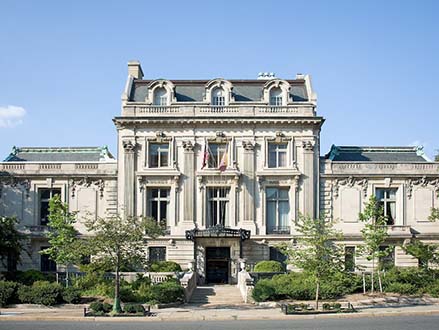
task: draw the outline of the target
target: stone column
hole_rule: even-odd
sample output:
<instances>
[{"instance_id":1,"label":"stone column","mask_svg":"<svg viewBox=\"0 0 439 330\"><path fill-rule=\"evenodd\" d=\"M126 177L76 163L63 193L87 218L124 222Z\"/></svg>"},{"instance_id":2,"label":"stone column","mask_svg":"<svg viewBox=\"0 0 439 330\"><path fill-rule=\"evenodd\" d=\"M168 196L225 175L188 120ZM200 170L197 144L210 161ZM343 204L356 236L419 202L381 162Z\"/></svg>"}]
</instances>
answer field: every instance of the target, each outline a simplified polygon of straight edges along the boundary
<instances>
[{"instance_id":1,"label":"stone column","mask_svg":"<svg viewBox=\"0 0 439 330\"><path fill-rule=\"evenodd\" d=\"M242 145L244 150L243 157L242 180L242 192L243 196L242 200L243 210L242 218L243 222L253 222L254 224L255 218L255 169L254 148L254 144L249 141L243 141Z\"/></svg>"},{"instance_id":2,"label":"stone column","mask_svg":"<svg viewBox=\"0 0 439 330\"><path fill-rule=\"evenodd\" d=\"M304 159L303 166L304 170L303 172L304 176L303 185L304 210L304 214L309 216L316 217L316 211L315 207L316 203L316 186L317 182L316 177L317 174L316 169L316 159L314 150L315 142L308 140L302 142L303 153Z\"/></svg>"},{"instance_id":3,"label":"stone column","mask_svg":"<svg viewBox=\"0 0 439 330\"><path fill-rule=\"evenodd\" d=\"M123 140L124 158L124 213L126 217L134 216L135 204L135 149L136 143L130 140Z\"/></svg>"},{"instance_id":4,"label":"stone column","mask_svg":"<svg viewBox=\"0 0 439 330\"><path fill-rule=\"evenodd\" d=\"M184 200L183 207L184 212L183 217L183 222L189 222L194 223L194 204L196 199L195 184L194 179L195 171L194 167L195 165L194 144L190 141L183 141L184 155L184 172L183 189L184 193L183 200Z\"/></svg>"}]
</instances>

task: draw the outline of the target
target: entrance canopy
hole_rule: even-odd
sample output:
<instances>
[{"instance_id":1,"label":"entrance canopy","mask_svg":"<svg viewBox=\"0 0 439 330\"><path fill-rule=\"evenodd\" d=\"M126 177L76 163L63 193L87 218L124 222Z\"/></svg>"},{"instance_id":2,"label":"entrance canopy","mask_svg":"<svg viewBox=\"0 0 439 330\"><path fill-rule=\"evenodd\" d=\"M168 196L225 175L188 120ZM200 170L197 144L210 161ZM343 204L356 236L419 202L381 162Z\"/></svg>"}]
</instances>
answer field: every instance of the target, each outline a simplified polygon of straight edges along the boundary
<instances>
[{"instance_id":1,"label":"entrance canopy","mask_svg":"<svg viewBox=\"0 0 439 330\"><path fill-rule=\"evenodd\" d=\"M196 238L215 238L219 237L224 238L239 238L241 242L246 240L250 238L250 230L246 230L241 228L239 229L234 229L226 227L220 224L213 226L206 229L201 230L197 228L192 229L186 231L186 239L188 240L195 241Z\"/></svg>"}]
</instances>

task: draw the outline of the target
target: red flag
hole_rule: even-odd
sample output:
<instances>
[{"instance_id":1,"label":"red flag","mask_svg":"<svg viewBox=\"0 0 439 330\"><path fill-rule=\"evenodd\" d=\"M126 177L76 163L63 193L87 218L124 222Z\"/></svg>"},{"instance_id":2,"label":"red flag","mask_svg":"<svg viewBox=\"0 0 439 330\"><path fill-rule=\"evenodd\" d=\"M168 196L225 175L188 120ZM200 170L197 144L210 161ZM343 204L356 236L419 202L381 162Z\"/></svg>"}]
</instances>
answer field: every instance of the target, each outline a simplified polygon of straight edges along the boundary
<instances>
[{"instance_id":1,"label":"red flag","mask_svg":"<svg viewBox=\"0 0 439 330\"><path fill-rule=\"evenodd\" d=\"M219 170L222 172L226 170L228 163L228 145L227 143L224 154L223 155L221 161L219 165Z\"/></svg>"},{"instance_id":2,"label":"red flag","mask_svg":"<svg viewBox=\"0 0 439 330\"><path fill-rule=\"evenodd\" d=\"M203 169L207 166L209 158L209 153L207 147L207 142L205 142L204 149L203 160L201 169Z\"/></svg>"}]
</instances>

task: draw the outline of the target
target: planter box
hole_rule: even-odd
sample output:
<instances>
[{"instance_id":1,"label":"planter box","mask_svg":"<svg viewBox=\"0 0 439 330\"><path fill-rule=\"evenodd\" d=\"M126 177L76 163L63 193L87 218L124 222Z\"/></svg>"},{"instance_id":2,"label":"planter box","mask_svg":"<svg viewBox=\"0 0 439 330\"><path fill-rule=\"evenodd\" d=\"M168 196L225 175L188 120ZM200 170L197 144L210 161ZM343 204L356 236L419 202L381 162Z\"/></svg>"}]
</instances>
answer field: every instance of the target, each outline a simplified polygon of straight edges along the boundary
<instances>
[{"instance_id":1,"label":"planter box","mask_svg":"<svg viewBox=\"0 0 439 330\"><path fill-rule=\"evenodd\" d=\"M286 315L296 315L319 314L324 314L347 313L352 313L356 312L355 308L348 302L345 307L335 307L329 306L324 309L315 310L311 305L307 304L281 304L281 311Z\"/></svg>"}]
</instances>

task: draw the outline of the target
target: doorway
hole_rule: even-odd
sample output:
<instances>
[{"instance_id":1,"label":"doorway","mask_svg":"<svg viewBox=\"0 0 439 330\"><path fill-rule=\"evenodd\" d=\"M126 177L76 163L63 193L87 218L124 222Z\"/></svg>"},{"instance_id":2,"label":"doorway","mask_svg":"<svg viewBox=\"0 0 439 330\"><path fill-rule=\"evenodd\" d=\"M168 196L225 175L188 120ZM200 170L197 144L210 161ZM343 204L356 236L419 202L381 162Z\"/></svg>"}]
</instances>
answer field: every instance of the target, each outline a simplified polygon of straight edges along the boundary
<instances>
[{"instance_id":1,"label":"doorway","mask_svg":"<svg viewBox=\"0 0 439 330\"><path fill-rule=\"evenodd\" d=\"M207 283L229 284L230 253L230 247L206 247L206 279Z\"/></svg>"}]
</instances>

